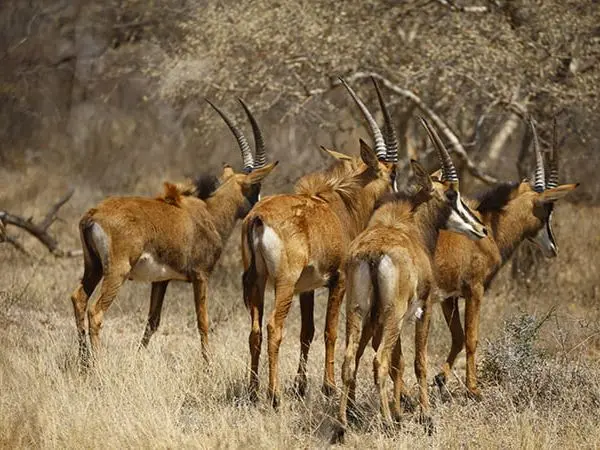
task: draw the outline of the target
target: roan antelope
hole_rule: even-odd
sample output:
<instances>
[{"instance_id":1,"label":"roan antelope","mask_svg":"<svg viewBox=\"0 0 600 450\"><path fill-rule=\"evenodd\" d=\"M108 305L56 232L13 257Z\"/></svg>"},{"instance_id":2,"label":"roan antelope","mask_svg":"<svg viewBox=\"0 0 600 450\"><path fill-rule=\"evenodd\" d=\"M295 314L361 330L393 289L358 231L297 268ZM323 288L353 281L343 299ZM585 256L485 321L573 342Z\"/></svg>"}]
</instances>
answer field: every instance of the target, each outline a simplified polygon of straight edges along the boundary
<instances>
[{"instance_id":1,"label":"roan antelope","mask_svg":"<svg viewBox=\"0 0 600 450\"><path fill-rule=\"evenodd\" d=\"M105 313L113 301L123 283L128 279L152 283L150 311L141 345L146 346L159 325L164 296L170 279L192 282L198 327L200 332L203 355L207 360L208 330L207 293L208 279L237 220L243 218L258 200L262 181L278 163L267 164L262 136L257 124L246 105L240 100L252 125L256 146L256 156L254 160L246 138L218 108L211 104L223 118L235 136L240 147L244 166L242 173L237 173L229 166L224 167L219 185L207 190L204 183L184 185L165 184L165 194L157 198L135 197L109 197L85 213L79 224L80 234L84 256L84 275L72 298L79 340L80 360L85 363L89 356L85 326L85 313L87 308L90 339L94 356L100 347L99 335ZM88 301L102 278L100 293L88 308Z\"/></svg>"},{"instance_id":2,"label":"roan antelope","mask_svg":"<svg viewBox=\"0 0 600 450\"><path fill-rule=\"evenodd\" d=\"M344 387L338 416L343 427L339 430L342 434L347 424L348 399L354 404L357 371L360 359L370 339L376 352L373 364L375 383L378 389L384 422L389 426L392 422L385 383L388 373L394 384L393 412L396 419L400 418L400 397L403 387L402 379L404 366L401 347L401 330L406 323L416 317L415 332L415 372L419 385L422 418L429 420L429 404L426 377L427 338L431 311L431 296L435 288L433 257L440 229L446 229L466 235L471 239L483 239L487 234L487 229L461 201L457 174L451 159L435 130L421 119L435 147L442 165L441 178L428 175L419 163L412 161L412 168L415 175L417 191L412 194L398 193L383 201L375 211L367 227L350 245L345 270L347 283L346 318L346 348L342 371Z\"/></svg>"},{"instance_id":3,"label":"roan antelope","mask_svg":"<svg viewBox=\"0 0 600 450\"><path fill-rule=\"evenodd\" d=\"M477 386L475 356L478 338L480 306L485 291L499 270L508 260L520 243L526 239L531 240L539 246L546 257L556 257L557 248L551 226L554 202L562 198L576 188L578 184L558 185L558 150L554 141L547 178L535 130L532 123L533 141L536 160L535 175L531 183L527 180L517 183L505 183L492 188L470 204L490 231L490 238L475 243L453 233L441 232L436 250L435 261L444 317L452 334L452 343L446 362L435 379L440 389L444 386L458 355L462 350L466 340L466 386L470 395L477 399L481 395ZM465 328L463 334L458 307L458 297L465 298Z\"/></svg>"},{"instance_id":4,"label":"roan antelope","mask_svg":"<svg viewBox=\"0 0 600 450\"><path fill-rule=\"evenodd\" d=\"M366 225L378 198L391 190L395 175L395 163L397 159L397 147L384 143L394 136L390 123L386 123L386 134L385 138L365 106L351 88L342 80L344 85L365 116L375 143L375 152L361 140L361 161L332 151L328 151L340 160L328 171L306 175L296 185L295 194L275 195L261 200L243 221L242 240L244 301L250 313L252 326L249 341L251 357L250 394L256 399L259 384L258 373L261 345L265 287L270 280L275 289L275 306L268 322L269 393L273 406L279 405L278 356L283 327L295 293L300 293L301 323L301 352L295 386L297 394L304 395L307 383L306 372L307 357L314 334L314 289L326 286L329 290L326 318L325 342L326 356L323 392L330 395L335 387L334 356L339 310L345 292L342 268L347 249L351 241Z\"/></svg>"}]
</instances>

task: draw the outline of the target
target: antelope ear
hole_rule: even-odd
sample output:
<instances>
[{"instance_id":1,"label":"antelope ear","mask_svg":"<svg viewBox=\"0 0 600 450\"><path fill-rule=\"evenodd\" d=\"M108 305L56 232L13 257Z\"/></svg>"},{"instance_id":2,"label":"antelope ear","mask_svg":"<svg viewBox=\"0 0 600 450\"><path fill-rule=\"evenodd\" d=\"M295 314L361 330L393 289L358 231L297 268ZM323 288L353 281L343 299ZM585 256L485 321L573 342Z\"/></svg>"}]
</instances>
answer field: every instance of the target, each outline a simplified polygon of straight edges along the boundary
<instances>
[{"instance_id":1,"label":"antelope ear","mask_svg":"<svg viewBox=\"0 0 600 450\"><path fill-rule=\"evenodd\" d=\"M223 169L221 176L222 181L226 180L235 174L235 173L231 166L227 164L224 164Z\"/></svg>"},{"instance_id":2,"label":"antelope ear","mask_svg":"<svg viewBox=\"0 0 600 450\"><path fill-rule=\"evenodd\" d=\"M567 184L548 189L539 194L537 202L542 203L547 203L554 202L561 199L578 187L579 183L573 184Z\"/></svg>"},{"instance_id":3,"label":"antelope ear","mask_svg":"<svg viewBox=\"0 0 600 450\"><path fill-rule=\"evenodd\" d=\"M431 192L433 188L432 180L430 176L421 164L415 160L411 160L411 167L415 176L418 185L427 192Z\"/></svg>"},{"instance_id":4,"label":"antelope ear","mask_svg":"<svg viewBox=\"0 0 600 450\"><path fill-rule=\"evenodd\" d=\"M268 164L262 168L256 169L246 175L246 182L250 184L255 184L259 183L278 165L278 161Z\"/></svg>"},{"instance_id":5,"label":"antelope ear","mask_svg":"<svg viewBox=\"0 0 600 450\"><path fill-rule=\"evenodd\" d=\"M434 182L435 181L442 182L442 170L441 168L430 174L430 176Z\"/></svg>"},{"instance_id":6,"label":"antelope ear","mask_svg":"<svg viewBox=\"0 0 600 450\"><path fill-rule=\"evenodd\" d=\"M371 147L364 141L360 138L360 155L363 162L369 167L375 170L379 170L379 161L377 155Z\"/></svg>"},{"instance_id":7,"label":"antelope ear","mask_svg":"<svg viewBox=\"0 0 600 450\"><path fill-rule=\"evenodd\" d=\"M352 157L340 152L338 152L334 150L329 149L321 145L320 149L334 158L338 160L345 161L351 161Z\"/></svg>"}]
</instances>

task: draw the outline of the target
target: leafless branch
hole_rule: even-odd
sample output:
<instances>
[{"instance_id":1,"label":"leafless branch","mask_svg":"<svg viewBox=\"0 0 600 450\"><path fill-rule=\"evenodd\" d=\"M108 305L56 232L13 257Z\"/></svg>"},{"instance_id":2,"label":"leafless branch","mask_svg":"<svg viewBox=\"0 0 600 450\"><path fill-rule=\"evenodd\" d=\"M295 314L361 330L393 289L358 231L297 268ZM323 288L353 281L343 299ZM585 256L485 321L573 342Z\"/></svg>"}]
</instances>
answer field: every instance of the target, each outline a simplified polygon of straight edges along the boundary
<instances>
[{"instance_id":1,"label":"leafless branch","mask_svg":"<svg viewBox=\"0 0 600 450\"><path fill-rule=\"evenodd\" d=\"M152 24L155 22L152 20L146 20L138 21L140 20L136 20L130 22L114 24L112 27L114 29L122 29L127 28L140 27Z\"/></svg>"},{"instance_id":2,"label":"leafless branch","mask_svg":"<svg viewBox=\"0 0 600 450\"><path fill-rule=\"evenodd\" d=\"M20 252L25 255L29 255L29 254L20 242L13 237L8 235L5 235L1 241L0 239L0 242L5 242L11 245L17 249Z\"/></svg>"},{"instance_id":3,"label":"leafless branch","mask_svg":"<svg viewBox=\"0 0 600 450\"><path fill-rule=\"evenodd\" d=\"M68 202L74 193L74 189L70 189L49 211L40 225L41 229L47 230L50 226L56 219L56 215L58 211L62 206Z\"/></svg>"},{"instance_id":4,"label":"leafless branch","mask_svg":"<svg viewBox=\"0 0 600 450\"><path fill-rule=\"evenodd\" d=\"M466 6L456 5L454 1L450 0L436 0L437 3L450 9L454 11L465 12L480 13L484 13L489 12L489 8L486 6Z\"/></svg>"},{"instance_id":5,"label":"leafless branch","mask_svg":"<svg viewBox=\"0 0 600 450\"><path fill-rule=\"evenodd\" d=\"M376 72L357 72L345 78L349 82L372 77L380 81L389 90L410 100L415 104L428 119L432 121L450 144L450 150L454 152L473 176L488 184L495 184L499 181L494 177L480 170L474 161L470 159L465 149L458 138L446 123L430 108L424 103L420 97L410 90L402 88Z\"/></svg>"},{"instance_id":6,"label":"leafless branch","mask_svg":"<svg viewBox=\"0 0 600 450\"><path fill-rule=\"evenodd\" d=\"M511 102L509 105L509 116L504 123L501 129L496 133L488 151L487 161L482 162L482 167L485 168L498 159L502 150L505 146L508 140L516 130L517 130L522 119L527 113L527 105L515 102Z\"/></svg>"},{"instance_id":7,"label":"leafless branch","mask_svg":"<svg viewBox=\"0 0 600 450\"><path fill-rule=\"evenodd\" d=\"M58 257L69 257L81 255L81 251L77 250L65 251L60 249L58 241L48 233L48 229L56 219L56 215L61 207L72 197L75 190L71 189L57 202L53 205L40 224L36 224L30 219L26 219L10 213L6 211L0 211L0 221L3 225L0 228L3 228L10 224L26 231L35 237L54 255ZM0 242L4 241L10 243L22 252L27 253L21 244L12 237L7 234L4 229L0 230Z\"/></svg>"}]
</instances>

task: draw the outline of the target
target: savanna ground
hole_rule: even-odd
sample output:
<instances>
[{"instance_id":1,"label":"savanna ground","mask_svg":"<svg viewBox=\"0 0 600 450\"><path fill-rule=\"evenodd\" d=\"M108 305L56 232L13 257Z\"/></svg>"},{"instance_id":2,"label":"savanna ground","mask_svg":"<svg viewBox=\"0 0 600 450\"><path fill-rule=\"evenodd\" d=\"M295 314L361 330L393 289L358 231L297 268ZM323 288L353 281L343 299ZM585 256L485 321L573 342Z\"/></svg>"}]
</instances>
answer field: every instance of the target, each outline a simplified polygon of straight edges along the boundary
<instances>
[{"instance_id":1,"label":"savanna ground","mask_svg":"<svg viewBox=\"0 0 600 450\"><path fill-rule=\"evenodd\" d=\"M242 301L236 264L227 260L239 258L237 235L233 235L222 265L231 265L232 278L214 276L210 293L211 342L215 360L208 368L201 357L190 286L174 282L169 288L161 326L146 352L137 349L143 331L149 299L149 286L127 283L109 311L102 336L106 349L97 367L83 376L78 371L75 328L69 296L81 271L79 258L59 259L49 255L31 238L22 238L33 254L27 257L7 246L1 247L0 382L0 440L4 447L136 447L303 448L328 446L334 424L338 398L323 399L320 390L324 361L323 334L325 294L318 295L316 335L309 361L309 394L302 402L290 392L299 353L299 309L296 303L290 313L280 356L284 401L279 411L273 411L266 400L266 351L261 361L262 395L258 405L250 404L246 392L249 318ZM479 365L484 397L480 403L467 399L462 381L465 361L461 357L450 385L452 401L441 402L433 386L435 433L428 437L410 412L397 432L383 432L371 372L372 351L368 349L363 360L358 395L362 415L346 438L347 445L372 448L407 447L549 448L562 447L595 447L600 439L600 403L599 336L597 269L587 256L600 254L600 241L589 212L600 218L598 209L585 210L567 203L557 210L556 231L561 248L560 257L541 266L535 278L515 286L510 265L505 268L483 304ZM429 374L433 375L445 356L449 338L439 310L435 309L430 345ZM69 220L54 225L57 236L70 243L74 207L65 207ZM412 344L408 344L406 380L414 392L415 382L410 363ZM36 217L44 212L44 193L33 202L42 207L29 211ZM342 315L339 342L343 342L344 320ZM338 346L338 369L344 344ZM411 328L403 334L410 341ZM587 267L583 272L572 267ZM579 231L570 235L573 226Z\"/></svg>"},{"instance_id":2,"label":"savanna ground","mask_svg":"<svg viewBox=\"0 0 600 450\"><path fill-rule=\"evenodd\" d=\"M289 190L300 174L323 167L328 161L315 150L319 143L356 153L357 136L365 134L346 95L330 86L330 77L372 70L413 91L449 123L479 166L505 180L518 180L526 125L514 125L514 111L533 113L545 147L549 141L552 116L559 115L560 134L565 136L561 161L561 181L583 183L571 200L557 205L554 221L560 256L546 261L527 242L501 272L483 301L478 366L484 399L478 402L465 398L463 354L450 381L451 401L442 401L432 386L435 434L426 436L414 413L407 412L402 425L392 432L382 430L371 372L372 350L363 357L357 395L362 413L347 435L346 445L359 447L514 448L597 447L600 440L600 324L598 270L600 259L598 156L598 92L600 40L598 5L592 1L547 1L454 2L458 4L486 4L488 13L467 13L436 2L335 2L255 2L249 3L170 0L147 5L143 2L13 2L0 6L2 26L1 79L0 209L39 220L70 185L76 190L50 229L65 250L78 247L77 221L82 212L110 193L156 195L163 181L205 171L215 173L222 162L241 163L231 138L200 98L207 95L234 111L235 96L243 95L260 117L271 156L282 162L263 187L265 194ZM290 392L299 356L299 309L296 301L287 320L280 358L283 404L276 412L266 402L266 341L261 358L261 399L255 406L246 397L249 317L242 303L239 229L235 230L211 281L209 305L213 362L208 368L201 357L190 285L170 284L160 326L147 351L138 351L149 304L149 286L127 283L107 313L102 338L106 348L96 368L83 375L77 370L75 325L69 297L82 273L80 258L54 258L34 239L9 226L8 231L30 254L0 243L0 447L111 448L133 447L316 448L328 446L335 420L338 396L329 401L319 394L324 363L323 335L325 292L318 292L316 312L317 329L309 358L309 394L302 402ZM389 93L405 151L422 150L424 141L405 99ZM440 310L435 307L429 346L429 380L443 363L450 341ZM411 360L412 329L407 329L407 383L415 391ZM341 315L335 367L340 368L346 323ZM463 187L468 194L484 188L465 170ZM366 80L354 84L374 110L374 98ZM486 149L501 142L499 157Z\"/></svg>"}]
</instances>

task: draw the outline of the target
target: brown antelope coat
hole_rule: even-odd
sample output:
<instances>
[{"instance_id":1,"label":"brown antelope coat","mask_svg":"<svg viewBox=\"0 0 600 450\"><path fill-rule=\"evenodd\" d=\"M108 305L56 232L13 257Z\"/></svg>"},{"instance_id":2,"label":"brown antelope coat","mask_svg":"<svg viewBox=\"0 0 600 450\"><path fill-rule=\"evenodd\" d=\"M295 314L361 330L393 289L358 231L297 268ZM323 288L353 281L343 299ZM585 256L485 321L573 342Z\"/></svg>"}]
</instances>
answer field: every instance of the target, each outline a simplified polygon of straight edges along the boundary
<instances>
[{"instance_id":1,"label":"brown antelope coat","mask_svg":"<svg viewBox=\"0 0 600 450\"><path fill-rule=\"evenodd\" d=\"M475 353L477 348L480 307L484 292L500 268L504 265L521 242L528 239L539 245L547 257L554 257L558 253L551 227L551 221L554 203L576 188L577 184L558 185L558 152L555 132L551 158L547 166L550 171L546 174L536 134L532 124L534 151L536 159L535 178L530 182L498 185L487 192L477 201L471 202L483 222L490 230L490 239L474 242L452 233L441 232L435 256L442 307L445 319L451 331L452 343L446 362L435 380L440 388L444 385L458 355L466 342L466 386L471 396L480 397L476 379ZM465 329L463 334L458 308L458 297L465 297Z\"/></svg>"},{"instance_id":2,"label":"brown antelope coat","mask_svg":"<svg viewBox=\"0 0 600 450\"><path fill-rule=\"evenodd\" d=\"M480 202L471 202L482 221L490 231L490 238L479 241L471 241L457 234L441 231L435 255L438 282L444 316L452 334L452 344L449 354L441 372L436 377L436 381L440 386L444 385L458 355L462 350L466 340L466 386L471 395L476 397L481 396L476 382L475 354L478 338L479 316L480 306L485 290L495 275L510 257L519 244L526 239L535 239L538 233L548 233L553 202L565 196L575 188L578 184L570 184L548 189L541 193L535 192L527 181L512 185L506 184L495 187L484 196ZM458 310L458 297L465 297L465 329L463 333Z\"/></svg>"},{"instance_id":3,"label":"brown antelope coat","mask_svg":"<svg viewBox=\"0 0 600 450\"><path fill-rule=\"evenodd\" d=\"M269 279L275 287L275 308L268 322L269 344L269 388L274 404L278 403L277 361L283 325L291 304L294 293L301 293L300 302L302 317L301 352L296 388L303 395L306 388L306 363L309 349L314 333L313 309L314 305L314 289L324 286L329 288L325 336L326 348L326 360L324 390L330 392L335 385L334 372L334 355L339 309L344 293L343 275L341 269L349 243L365 226L378 198L391 189L394 164L379 161L371 149L361 140L361 154L364 164L337 163L330 171L305 177L296 188L297 194L272 196L264 199L255 206L243 222L242 241L243 249L245 302L251 314L252 330L250 335L251 365L251 389L254 396L258 388L258 366L262 336L262 321L266 283Z\"/></svg>"},{"instance_id":4,"label":"brown antelope coat","mask_svg":"<svg viewBox=\"0 0 600 450\"><path fill-rule=\"evenodd\" d=\"M392 423L385 384L388 371L394 382L394 415L399 419L403 365L400 336L402 325L417 315L415 338L415 372L420 386L420 401L423 415L428 417L429 406L426 379L426 347L430 315L430 295L435 287L435 277L433 271L433 256L439 231L443 227L466 234L474 239L482 239L487 233L485 227L462 203L458 189L458 177L449 156L434 130L422 121L431 137L443 164L442 181L430 177L418 163L413 160L413 169L417 178L417 195L397 194L376 210L367 227L351 244L345 270L347 281L347 329L346 350L342 372L344 387L339 413L343 431L346 425L346 414L349 400L354 401L356 377L360 359L371 337L376 354L373 365L375 382L379 390L383 418L386 423Z\"/></svg>"},{"instance_id":5,"label":"brown antelope coat","mask_svg":"<svg viewBox=\"0 0 600 450\"><path fill-rule=\"evenodd\" d=\"M361 140L361 160L326 150L340 161L328 172L306 175L298 183L295 194L274 196L258 203L243 223L242 240L244 269L243 282L245 303L250 312L252 325L249 341L251 357L250 392L255 398L258 390L258 369L262 340L262 329L265 287L269 280L275 288L275 307L268 323L269 390L273 406L279 404L278 355L284 321L289 311L294 293L300 293L300 301L302 322L300 359L296 381L296 392L303 396L307 388L306 366L309 349L314 335L314 290L325 285L329 290L325 332L326 358L323 392L330 395L335 387L334 356L339 310L344 294L344 282L341 270L349 243L365 226L378 198L395 184L395 165L398 145L388 112L377 83L373 80L386 125L385 138L365 105L345 81L340 79L367 121L375 143L374 151Z\"/></svg>"},{"instance_id":6,"label":"brown antelope coat","mask_svg":"<svg viewBox=\"0 0 600 450\"><path fill-rule=\"evenodd\" d=\"M96 355L100 345L99 335L105 313L110 306L123 283L128 279L152 283L151 301L147 325L141 344L145 347L159 324L162 305L169 280L179 280L192 282L198 326L201 335L203 354L207 359L208 332L207 293L208 279L237 220L243 218L258 199L261 182L278 163L265 164L264 149L257 145L256 155L261 167L257 167L244 137L222 113L217 109L235 134L241 149L246 173L236 173L228 166L224 167L220 186L204 198L197 197L198 189L192 185L181 186L165 183L165 194L157 198L131 197L114 197L108 198L86 212L80 221L79 226L84 258L84 275L72 298L79 339L80 360L86 364L88 357L85 323L85 314L87 310L92 349ZM102 278L99 294L88 308L88 301ZM241 102L253 125L255 135L260 134L248 108Z\"/></svg>"}]
</instances>

